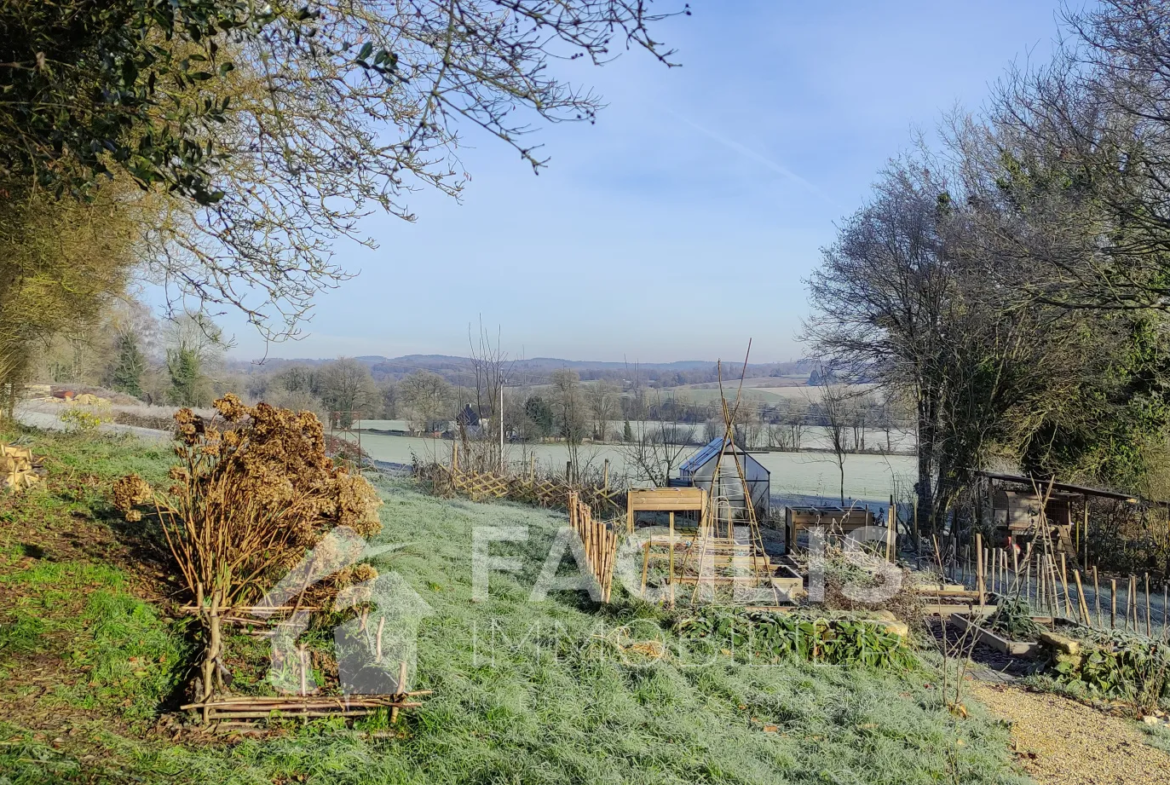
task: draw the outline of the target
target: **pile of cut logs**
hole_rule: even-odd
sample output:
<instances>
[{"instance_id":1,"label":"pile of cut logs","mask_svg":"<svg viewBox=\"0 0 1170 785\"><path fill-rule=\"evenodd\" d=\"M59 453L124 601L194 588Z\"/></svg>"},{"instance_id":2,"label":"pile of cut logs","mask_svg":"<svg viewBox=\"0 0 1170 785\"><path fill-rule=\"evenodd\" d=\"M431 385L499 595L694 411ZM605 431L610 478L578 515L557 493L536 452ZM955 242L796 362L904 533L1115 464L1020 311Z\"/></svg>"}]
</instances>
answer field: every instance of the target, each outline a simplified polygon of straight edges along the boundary
<instances>
[{"instance_id":1,"label":"pile of cut logs","mask_svg":"<svg viewBox=\"0 0 1170 785\"><path fill-rule=\"evenodd\" d=\"M0 485L5 489L15 492L19 492L41 481L43 473L41 465L41 459L36 459L28 448L10 445L0 444Z\"/></svg>"}]
</instances>

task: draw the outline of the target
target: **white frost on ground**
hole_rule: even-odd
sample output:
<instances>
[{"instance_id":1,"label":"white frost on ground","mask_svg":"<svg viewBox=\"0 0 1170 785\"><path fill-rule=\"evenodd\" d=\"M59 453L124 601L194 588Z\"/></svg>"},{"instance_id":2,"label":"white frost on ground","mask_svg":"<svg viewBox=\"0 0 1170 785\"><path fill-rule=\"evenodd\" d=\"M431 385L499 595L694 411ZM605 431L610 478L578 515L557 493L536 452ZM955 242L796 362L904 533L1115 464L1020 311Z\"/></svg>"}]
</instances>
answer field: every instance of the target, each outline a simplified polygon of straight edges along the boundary
<instances>
[{"instance_id":1,"label":"white frost on ground","mask_svg":"<svg viewBox=\"0 0 1170 785\"><path fill-rule=\"evenodd\" d=\"M66 405L53 401L42 399L20 401L16 406L14 413L17 421L27 426L56 431L68 430L70 426L60 420L60 414L66 410ZM169 432L116 423L102 423L99 427L103 432L133 435L148 441L170 442L172 437Z\"/></svg>"}]
</instances>

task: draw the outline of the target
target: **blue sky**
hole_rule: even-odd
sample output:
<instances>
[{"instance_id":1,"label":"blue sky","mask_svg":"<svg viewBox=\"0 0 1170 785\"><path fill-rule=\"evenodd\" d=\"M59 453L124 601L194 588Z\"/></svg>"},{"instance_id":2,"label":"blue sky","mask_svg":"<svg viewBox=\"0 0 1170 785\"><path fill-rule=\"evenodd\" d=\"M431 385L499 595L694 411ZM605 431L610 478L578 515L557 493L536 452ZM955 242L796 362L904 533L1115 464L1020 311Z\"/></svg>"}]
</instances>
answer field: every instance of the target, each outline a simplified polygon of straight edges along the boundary
<instances>
[{"instance_id":1,"label":"blue sky","mask_svg":"<svg viewBox=\"0 0 1170 785\"><path fill-rule=\"evenodd\" d=\"M803 351L794 338L808 309L802 282L834 235L836 221L859 207L875 174L891 156L908 146L915 128L932 133L942 114L957 105L976 108L1009 62L1047 58L1057 31L1056 0L849 2L692 0L693 15L663 23L657 37L676 47L682 68L667 69L636 50L599 70L579 62L566 65L565 76L596 87L608 104L595 125L561 125L540 133L552 163L536 177L511 149L469 129L460 156L472 177L461 204L433 193L412 198L416 224L378 215L365 223L380 249L339 244L336 259L359 276L319 298L307 339L269 347L270 357L429 353L466 354L468 324L479 319L502 330L504 347L513 355L656 362L687 359L740 358L750 336L755 361L796 359ZM254 358L264 353L263 341L238 318L220 320L236 340L235 357Z\"/></svg>"}]
</instances>

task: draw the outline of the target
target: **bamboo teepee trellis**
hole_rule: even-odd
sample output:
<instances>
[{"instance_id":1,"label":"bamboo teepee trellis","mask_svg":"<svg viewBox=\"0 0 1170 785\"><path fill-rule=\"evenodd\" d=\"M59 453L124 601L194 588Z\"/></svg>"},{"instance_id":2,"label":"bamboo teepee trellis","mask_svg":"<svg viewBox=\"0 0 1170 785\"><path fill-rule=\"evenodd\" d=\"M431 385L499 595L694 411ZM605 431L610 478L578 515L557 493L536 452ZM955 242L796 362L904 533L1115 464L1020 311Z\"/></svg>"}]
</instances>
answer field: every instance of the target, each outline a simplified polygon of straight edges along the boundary
<instances>
[{"instance_id":1,"label":"bamboo teepee trellis","mask_svg":"<svg viewBox=\"0 0 1170 785\"><path fill-rule=\"evenodd\" d=\"M721 360L716 366L725 431L711 482L712 513L700 522L692 547L687 549L687 556L683 561L682 570L685 575L692 552L697 554L697 575L691 602L698 600L700 590L704 585L711 587L718 583L747 584L771 589L779 603L779 597L772 579L773 569L765 549L751 492L735 441L735 424L743 399L742 392L751 346L749 341L734 402L729 406L723 385ZM735 465L735 476L729 479L733 487L738 484L743 502L742 509L731 504L731 496L724 494L724 459L729 453ZM737 542L735 534L737 518L745 520L748 531L748 543ZM733 573L746 567L748 575L715 576L715 568L727 564Z\"/></svg>"}]
</instances>

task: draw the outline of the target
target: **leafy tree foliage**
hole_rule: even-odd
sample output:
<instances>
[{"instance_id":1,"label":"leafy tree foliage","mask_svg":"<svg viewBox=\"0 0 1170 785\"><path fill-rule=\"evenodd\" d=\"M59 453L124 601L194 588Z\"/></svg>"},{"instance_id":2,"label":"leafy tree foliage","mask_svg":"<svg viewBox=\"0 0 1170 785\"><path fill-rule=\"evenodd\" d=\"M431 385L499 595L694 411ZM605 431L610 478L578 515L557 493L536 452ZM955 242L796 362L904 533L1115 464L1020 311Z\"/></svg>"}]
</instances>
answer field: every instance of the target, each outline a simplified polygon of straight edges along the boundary
<instances>
[{"instance_id":1,"label":"leafy tree foliage","mask_svg":"<svg viewBox=\"0 0 1170 785\"><path fill-rule=\"evenodd\" d=\"M205 204L220 197L209 186L217 153L202 141L208 126L225 121L228 99L200 99L194 91L203 83L231 70L233 64L219 54L219 43L230 31L263 25L272 15L253 15L248 3L231 0L110 0L106 2L13 0L0 4L0 30L5 31L0 49L0 165L0 177L14 182L31 181L60 195L66 191L84 197L99 177L120 168L146 187L156 184Z\"/></svg>"}]
</instances>

